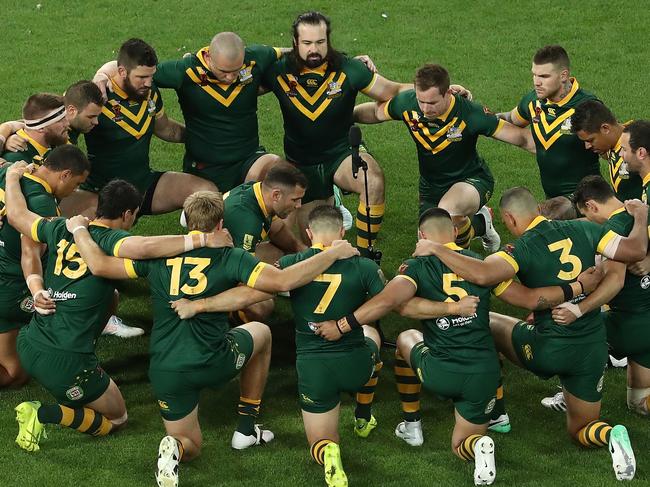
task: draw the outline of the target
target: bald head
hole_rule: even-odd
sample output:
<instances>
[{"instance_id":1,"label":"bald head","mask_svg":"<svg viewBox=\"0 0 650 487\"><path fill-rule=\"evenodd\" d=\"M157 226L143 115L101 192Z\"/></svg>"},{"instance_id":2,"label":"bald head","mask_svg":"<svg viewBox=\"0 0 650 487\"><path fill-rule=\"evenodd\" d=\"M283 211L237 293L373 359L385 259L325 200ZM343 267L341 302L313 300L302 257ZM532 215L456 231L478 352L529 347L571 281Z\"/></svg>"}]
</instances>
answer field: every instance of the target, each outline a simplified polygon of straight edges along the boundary
<instances>
[{"instance_id":1,"label":"bald head","mask_svg":"<svg viewBox=\"0 0 650 487\"><path fill-rule=\"evenodd\" d=\"M526 187L514 187L504 192L500 201L500 209L514 215L524 217L531 216L535 216L539 214L539 206L533 194Z\"/></svg>"},{"instance_id":2,"label":"bald head","mask_svg":"<svg viewBox=\"0 0 650 487\"><path fill-rule=\"evenodd\" d=\"M223 56L224 60L233 61L243 57L245 48L243 40L236 34L232 32L221 32L214 36L210 44L209 48L211 56Z\"/></svg>"},{"instance_id":3,"label":"bald head","mask_svg":"<svg viewBox=\"0 0 650 487\"><path fill-rule=\"evenodd\" d=\"M454 226L450 214L445 210L441 208L430 208L421 215L419 222L419 229L423 237L444 244L455 241Z\"/></svg>"}]
</instances>

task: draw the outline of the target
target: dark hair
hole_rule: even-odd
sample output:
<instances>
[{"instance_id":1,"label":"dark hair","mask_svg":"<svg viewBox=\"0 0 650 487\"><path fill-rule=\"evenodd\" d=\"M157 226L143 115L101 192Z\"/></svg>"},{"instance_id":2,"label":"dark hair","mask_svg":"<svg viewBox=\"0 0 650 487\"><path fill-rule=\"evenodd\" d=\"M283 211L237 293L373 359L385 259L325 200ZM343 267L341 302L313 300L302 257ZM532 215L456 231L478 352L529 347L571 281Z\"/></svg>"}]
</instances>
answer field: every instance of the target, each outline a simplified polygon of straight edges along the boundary
<instances>
[{"instance_id":1,"label":"dark hair","mask_svg":"<svg viewBox=\"0 0 650 487\"><path fill-rule=\"evenodd\" d=\"M646 120L637 120L624 127L623 132L630 134L629 144L631 149L635 151L641 147L645 148L646 150L650 152L650 121Z\"/></svg>"},{"instance_id":2,"label":"dark hair","mask_svg":"<svg viewBox=\"0 0 650 487\"><path fill-rule=\"evenodd\" d=\"M23 118L29 120L37 119L58 108L64 105L64 100L62 96L50 93L38 93L30 96L25 103L22 109Z\"/></svg>"},{"instance_id":3,"label":"dark hair","mask_svg":"<svg viewBox=\"0 0 650 487\"><path fill-rule=\"evenodd\" d=\"M84 152L74 145L67 144L56 147L49 152L42 165L54 172L60 172L66 170L70 170L73 175L78 176L90 171L90 163Z\"/></svg>"},{"instance_id":4,"label":"dark hair","mask_svg":"<svg viewBox=\"0 0 650 487\"><path fill-rule=\"evenodd\" d=\"M571 117L571 128L572 132L584 131L591 134L599 131L602 124L616 125L617 121L613 113L599 100L587 100L576 107L574 113Z\"/></svg>"},{"instance_id":5,"label":"dark hair","mask_svg":"<svg viewBox=\"0 0 650 487\"><path fill-rule=\"evenodd\" d=\"M533 57L533 63L539 65L550 63L560 68L570 69L570 63L568 54L562 46L558 45L547 45L538 50Z\"/></svg>"},{"instance_id":6,"label":"dark hair","mask_svg":"<svg viewBox=\"0 0 650 487\"><path fill-rule=\"evenodd\" d=\"M308 11L297 16L292 25L292 34L294 41L292 52L288 54L288 65L292 74L299 74L300 70L304 67L304 61L299 57L298 46L298 27L302 24L317 26L324 22L326 27L327 45L328 53L324 60L328 65L328 71L336 71L342 66L343 55L332 47L331 40L331 23L329 18L320 12L316 11Z\"/></svg>"},{"instance_id":7,"label":"dark hair","mask_svg":"<svg viewBox=\"0 0 650 487\"><path fill-rule=\"evenodd\" d=\"M138 190L130 183L126 181L118 179L113 179L103 187L98 196L98 204L96 214L96 218L116 219L121 217L123 213L129 210L133 212L142 205L142 196Z\"/></svg>"},{"instance_id":8,"label":"dark hair","mask_svg":"<svg viewBox=\"0 0 650 487\"><path fill-rule=\"evenodd\" d=\"M421 226L429 220L434 219L442 219L449 220L449 222L452 222L452 219L448 211L442 208L438 207L433 207L435 208L430 208L423 212L418 221L418 226Z\"/></svg>"},{"instance_id":9,"label":"dark hair","mask_svg":"<svg viewBox=\"0 0 650 487\"><path fill-rule=\"evenodd\" d=\"M101 107L104 104L101 91L92 81L82 80L71 85L66 91L64 95L65 105L74 105L80 112L90 104L94 104Z\"/></svg>"},{"instance_id":10,"label":"dark hair","mask_svg":"<svg viewBox=\"0 0 650 487\"><path fill-rule=\"evenodd\" d=\"M448 72L445 68L438 64L425 64L416 71L415 80L415 86L420 90L425 91L433 87L437 88L440 94L444 95L448 91L450 84L450 77Z\"/></svg>"},{"instance_id":11,"label":"dark hair","mask_svg":"<svg viewBox=\"0 0 650 487\"><path fill-rule=\"evenodd\" d=\"M574 193L573 200L576 205L584 208L587 201L592 200L601 203L605 203L610 199L615 197L615 194L609 183L608 183L599 175L590 175L583 178L578 184Z\"/></svg>"},{"instance_id":12,"label":"dark hair","mask_svg":"<svg viewBox=\"0 0 650 487\"><path fill-rule=\"evenodd\" d=\"M271 187L279 185L285 187L293 189L296 185L302 188L307 188L308 181L305 175L298 168L287 162L279 162L272 167L266 174L262 183L266 187Z\"/></svg>"},{"instance_id":13,"label":"dark hair","mask_svg":"<svg viewBox=\"0 0 650 487\"><path fill-rule=\"evenodd\" d=\"M158 59L154 49L142 39L132 38L122 44L117 57L118 66L124 66L128 72L139 66L155 67L158 63Z\"/></svg>"},{"instance_id":14,"label":"dark hair","mask_svg":"<svg viewBox=\"0 0 650 487\"><path fill-rule=\"evenodd\" d=\"M342 214L339 209L330 205L321 205L314 208L308 215L308 224L310 227L313 223L326 222L339 228L343 228L343 219Z\"/></svg>"}]
</instances>

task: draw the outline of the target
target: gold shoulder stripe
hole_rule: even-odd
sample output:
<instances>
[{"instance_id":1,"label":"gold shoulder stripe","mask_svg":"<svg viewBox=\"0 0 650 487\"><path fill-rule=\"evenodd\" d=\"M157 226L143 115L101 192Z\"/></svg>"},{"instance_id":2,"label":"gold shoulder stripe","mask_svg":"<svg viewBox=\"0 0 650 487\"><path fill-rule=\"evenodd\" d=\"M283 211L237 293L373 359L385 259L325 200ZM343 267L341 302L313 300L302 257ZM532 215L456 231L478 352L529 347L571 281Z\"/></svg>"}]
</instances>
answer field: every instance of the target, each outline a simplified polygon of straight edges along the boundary
<instances>
[{"instance_id":1,"label":"gold shoulder stripe","mask_svg":"<svg viewBox=\"0 0 650 487\"><path fill-rule=\"evenodd\" d=\"M602 255L605 250L607 246L611 241L613 239L619 235L610 229L606 234L602 237L597 246L597 253L601 254Z\"/></svg>"},{"instance_id":2,"label":"gold shoulder stripe","mask_svg":"<svg viewBox=\"0 0 650 487\"><path fill-rule=\"evenodd\" d=\"M259 276L263 270L268 264L267 264L263 262L259 262L253 270L250 275L247 281L246 285L249 287L254 288L255 285Z\"/></svg>"},{"instance_id":3,"label":"gold shoulder stripe","mask_svg":"<svg viewBox=\"0 0 650 487\"><path fill-rule=\"evenodd\" d=\"M495 255L501 258L510 264L515 271L516 274L519 270L519 266L515 259L510 255L504 251L500 251L494 254Z\"/></svg>"},{"instance_id":4,"label":"gold shoulder stripe","mask_svg":"<svg viewBox=\"0 0 650 487\"><path fill-rule=\"evenodd\" d=\"M129 259L123 259L124 265L125 270L129 278L133 279L138 278L138 275L135 269L134 265L133 260Z\"/></svg>"},{"instance_id":5,"label":"gold shoulder stripe","mask_svg":"<svg viewBox=\"0 0 650 487\"><path fill-rule=\"evenodd\" d=\"M514 279L510 279L502 282L492 290L493 294L498 297L499 296L512 284L513 280Z\"/></svg>"},{"instance_id":6,"label":"gold shoulder stripe","mask_svg":"<svg viewBox=\"0 0 650 487\"><path fill-rule=\"evenodd\" d=\"M32 240L36 242L40 242L39 238L38 237L38 226L43 219L42 217L38 217L32 224L31 229L31 236Z\"/></svg>"}]
</instances>

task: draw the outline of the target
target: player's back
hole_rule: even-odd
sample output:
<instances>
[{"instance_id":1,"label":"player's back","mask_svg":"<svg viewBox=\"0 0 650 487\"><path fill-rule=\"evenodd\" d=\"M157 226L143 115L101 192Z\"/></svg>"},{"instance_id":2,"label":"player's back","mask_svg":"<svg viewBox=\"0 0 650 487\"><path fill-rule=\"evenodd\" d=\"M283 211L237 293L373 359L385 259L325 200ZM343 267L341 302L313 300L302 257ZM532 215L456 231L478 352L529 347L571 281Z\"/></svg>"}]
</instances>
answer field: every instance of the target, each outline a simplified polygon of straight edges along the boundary
<instances>
[{"instance_id":1,"label":"player's back","mask_svg":"<svg viewBox=\"0 0 650 487\"><path fill-rule=\"evenodd\" d=\"M224 203L224 226L230 233L233 239L234 246L250 252L254 252L257 244L265 239L269 233L273 217L270 216L263 200L261 182L246 182L234 188L223 195Z\"/></svg>"},{"instance_id":2,"label":"player's back","mask_svg":"<svg viewBox=\"0 0 650 487\"><path fill-rule=\"evenodd\" d=\"M296 330L296 345L298 354L329 352L344 352L363 345L364 339L362 329L356 329L346 334L338 341L330 342L315 334L312 323L338 319L354 311L370 297L380 292L384 286L384 278L378 266L372 260L362 257L353 257L348 259L338 261L308 284L290 292ZM302 261L322 251L323 246L315 246L296 254L285 256L280 259L280 267L285 268Z\"/></svg>"}]
</instances>

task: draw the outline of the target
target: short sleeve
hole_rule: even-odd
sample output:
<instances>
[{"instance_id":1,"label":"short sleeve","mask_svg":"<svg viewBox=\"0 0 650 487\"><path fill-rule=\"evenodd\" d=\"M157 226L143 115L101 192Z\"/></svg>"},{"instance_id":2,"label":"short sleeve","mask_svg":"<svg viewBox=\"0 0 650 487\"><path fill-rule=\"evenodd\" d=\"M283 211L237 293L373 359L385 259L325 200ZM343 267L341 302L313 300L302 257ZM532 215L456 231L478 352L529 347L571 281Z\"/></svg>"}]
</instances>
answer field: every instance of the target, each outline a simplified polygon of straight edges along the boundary
<instances>
[{"instance_id":1,"label":"short sleeve","mask_svg":"<svg viewBox=\"0 0 650 487\"><path fill-rule=\"evenodd\" d=\"M521 120L530 123L531 121L530 113L529 108L529 104L532 100L529 93L522 98L519 103L515 109L517 114Z\"/></svg>"},{"instance_id":2,"label":"short sleeve","mask_svg":"<svg viewBox=\"0 0 650 487\"><path fill-rule=\"evenodd\" d=\"M123 242L125 238L131 236L128 232L121 230L108 230L102 234L100 238L96 239L95 240L97 244L106 254L118 257L119 248Z\"/></svg>"},{"instance_id":3,"label":"short sleeve","mask_svg":"<svg viewBox=\"0 0 650 487\"><path fill-rule=\"evenodd\" d=\"M282 51L278 48L265 45L252 45L247 48L250 52L253 58L258 64L260 69L264 71L282 56Z\"/></svg>"},{"instance_id":4,"label":"short sleeve","mask_svg":"<svg viewBox=\"0 0 650 487\"><path fill-rule=\"evenodd\" d=\"M369 70L362 62L356 59L348 59L345 71L347 76L352 87L359 91L363 92L370 89L374 83L376 75Z\"/></svg>"},{"instance_id":5,"label":"short sleeve","mask_svg":"<svg viewBox=\"0 0 650 487\"><path fill-rule=\"evenodd\" d=\"M137 260L125 259L125 266L130 265L134 271L137 276L142 277L147 277L153 267L155 261L151 260ZM128 267L127 270L128 273Z\"/></svg>"},{"instance_id":6,"label":"short sleeve","mask_svg":"<svg viewBox=\"0 0 650 487\"><path fill-rule=\"evenodd\" d=\"M468 128L472 133L490 137L503 125L504 121L497 118L494 114L489 112L485 106L472 102L468 102L469 112L467 119Z\"/></svg>"},{"instance_id":7,"label":"short sleeve","mask_svg":"<svg viewBox=\"0 0 650 487\"><path fill-rule=\"evenodd\" d=\"M414 259L408 259L402 263L398 269L397 273L395 277L398 278L405 279L412 283L417 290L419 283L419 264L418 260Z\"/></svg>"},{"instance_id":8,"label":"short sleeve","mask_svg":"<svg viewBox=\"0 0 650 487\"><path fill-rule=\"evenodd\" d=\"M517 274L521 268L526 266L526 254L525 246L519 241L517 241L513 244L509 244L504 247L504 249L494 254L498 257L504 260L510 264Z\"/></svg>"},{"instance_id":9,"label":"short sleeve","mask_svg":"<svg viewBox=\"0 0 650 487\"><path fill-rule=\"evenodd\" d=\"M58 212L58 207L55 199L51 195L47 194L39 194L28 198L27 205L32 212L44 217L53 216L57 216Z\"/></svg>"},{"instance_id":10,"label":"short sleeve","mask_svg":"<svg viewBox=\"0 0 650 487\"><path fill-rule=\"evenodd\" d=\"M155 100L155 112L156 116L160 115L163 111L164 106L163 101L162 95L157 87L153 87L154 92L157 96Z\"/></svg>"},{"instance_id":11,"label":"short sleeve","mask_svg":"<svg viewBox=\"0 0 650 487\"><path fill-rule=\"evenodd\" d=\"M243 208L235 206L232 210L228 211L224 219L224 225L228 230L232 237L234 246L238 248L242 248L248 252L255 252L255 246L261 240L262 224L259 219L247 213Z\"/></svg>"},{"instance_id":12,"label":"short sleeve","mask_svg":"<svg viewBox=\"0 0 650 487\"><path fill-rule=\"evenodd\" d=\"M278 260L278 266L281 270L282 269L289 267L297 262L297 254L290 254L282 257Z\"/></svg>"},{"instance_id":13,"label":"short sleeve","mask_svg":"<svg viewBox=\"0 0 650 487\"><path fill-rule=\"evenodd\" d=\"M397 95L388 101L384 107L384 112L387 117L394 120L402 120L402 115L404 111L408 109L406 103L410 96L413 96L413 90L406 90L408 91L401 92Z\"/></svg>"},{"instance_id":14,"label":"short sleeve","mask_svg":"<svg viewBox=\"0 0 650 487\"><path fill-rule=\"evenodd\" d=\"M370 296L374 296L380 293L385 286L386 280L382 271L376 263L366 258L361 258L361 266L364 285L367 292Z\"/></svg>"},{"instance_id":15,"label":"short sleeve","mask_svg":"<svg viewBox=\"0 0 650 487\"><path fill-rule=\"evenodd\" d=\"M171 60L162 62L157 65L157 69L154 75L153 80L157 87L164 88L169 88L177 90L181 88L185 74L186 64L187 64L185 60Z\"/></svg>"},{"instance_id":16,"label":"short sleeve","mask_svg":"<svg viewBox=\"0 0 650 487\"><path fill-rule=\"evenodd\" d=\"M259 261L252 255L242 249L234 248L229 251L225 268L226 275L234 281L243 283L250 287L254 287L257 280L262 271L268 264Z\"/></svg>"}]
</instances>

